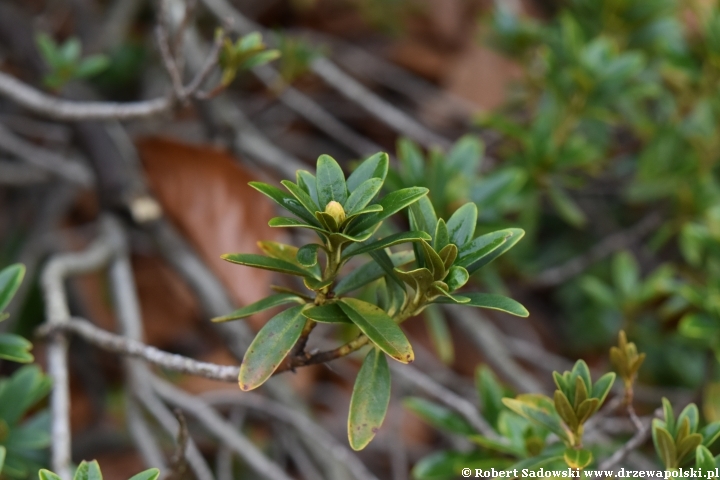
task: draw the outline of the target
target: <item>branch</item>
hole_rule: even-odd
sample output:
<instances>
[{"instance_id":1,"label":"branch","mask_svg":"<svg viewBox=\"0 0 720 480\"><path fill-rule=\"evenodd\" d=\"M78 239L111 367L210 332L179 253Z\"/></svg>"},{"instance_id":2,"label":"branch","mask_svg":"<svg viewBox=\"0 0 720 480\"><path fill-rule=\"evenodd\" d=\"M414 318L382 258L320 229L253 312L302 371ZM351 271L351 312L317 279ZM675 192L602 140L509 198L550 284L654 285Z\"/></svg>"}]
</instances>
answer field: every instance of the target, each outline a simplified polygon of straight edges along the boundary
<instances>
[{"instance_id":1,"label":"branch","mask_svg":"<svg viewBox=\"0 0 720 480\"><path fill-rule=\"evenodd\" d=\"M203 377L209 379L236 383L239 372L239 368L235 366L226 366L203 362L179 355L169 353L135 340L106 331L97 327L85 320L75 318L60 323L46 324L40 327L36 333L41 337L48 337L58 332L74 333L89 343L106 351L141 359L168 370Z\"/></svg>"},{"instance_id":2,"label":"branch","mask_svg":"<svg viewBox=\"0 0 720 480\"><path fill-rule=\"evenodd\" d=\"M561 265L544 270L531 281L531 286L543 288L552 287L559 285L583 272L590 265L618 251L629 247L638 242L662 223L662 215L657 212L652 212L631 228L614 233L606 237L594 246L587 252L572 259Z\"/></svg>"},{"instance_id":3,"label":"branch","mask_svg":"<svg viewBox=\"0 0 720 480\"><path fill-rule=\"evenodd\" d=\"M224 405L229 406L238 405L262 412L294 427L301 435L310 439L318 444L323 450L332 455L353 474L357 480L378 480L351 450L314 422L306 415L291 409L271 399L249 392L217 390L204 393L201 398L213 405L218 406Z\"/></svg>"},{"instance_id":4,"label":"branch","mask_svg":"<svg viewBox=\"0 0 720 480\"><path fill-rule=\"evenodd\" d=\"M83 120L106 120L110 119L125 120L150 117L170 111L174 104L173 98L168 96L151 100L124 103L110 102L88 102L64 100L44 93L24 83L5 73L0 72L0 96L6 97L34 113L58 120L72 121Z\"/></svg>"},{"instance_id":5,"label":"branch","mask_svg":"<svg viewBox=\"0 0 720 480\"><path fill-rule=\"evenodd\" d=\"M109 261L113 253L113 245L107 236L107 232L104 228L102 235L83 252L59 254L51 258L42 274L41 285L45 300L46 322L51 327L64 325L71 318L63 283L68 276L92 271L100 268ZM47 353L47 366L49 374L53 381L53 389L51 394L52 434L52 469L64 480L71 478L71 437L69 421L70 405L68 362L68 342L64 335L58 334L51 338Z\"/></svg>"},{"instance_id":6,"label":"branch","mask_svg":"<svg viewBox=\"0 0 720 480\"><path fill-rule=\"evenodd\" d=\"M652 418L648 418L643 424L641 429L637 431L635 435L619 450L617 451L610 457L599 464L598 470L611 470L618 464L627 457L628 454L643 444L650 437L652 422Z\"/></svg>"}]
</instances>

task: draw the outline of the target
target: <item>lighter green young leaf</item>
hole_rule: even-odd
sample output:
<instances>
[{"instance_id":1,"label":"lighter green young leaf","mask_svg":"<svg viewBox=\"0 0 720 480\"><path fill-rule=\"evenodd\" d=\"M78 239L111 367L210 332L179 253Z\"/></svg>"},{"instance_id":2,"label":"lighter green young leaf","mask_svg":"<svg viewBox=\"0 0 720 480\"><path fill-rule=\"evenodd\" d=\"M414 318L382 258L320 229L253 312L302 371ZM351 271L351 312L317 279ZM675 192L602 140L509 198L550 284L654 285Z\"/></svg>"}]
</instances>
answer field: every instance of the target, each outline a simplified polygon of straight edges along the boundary
<instances>
[{"instance_id":1,"label":"lighter green young leaf","mask_svg":"<svg viewBox=\"0 0 720 480\"><path fill-rule=\"evenodd\" d=\"M40 471L39 469L38 475L40 480L63 480L58 475L50 471L45 469L41 469Z\"/></svg>"},{"instance_id":2,"label":"lighter green young leaf","mask_svg":"<svg viewBox=\"0 0 720 480\"><path fill-rule=\"evenodd\" d=\"M160 475L160 471L156 468L152 468L147 470L146 470L135 475L128 480L157 480Z\"/></svg>"},{"instance_id":3,"label":"lighter green young leaf","mask_svg":"<svg viewBox=\"0 0 720 480\"><path fill-rule=\"evenodd\" d=\"M449 234L450 242L458 246L459 248L468 243L473 239L477 222L478 214L477 206L474 203L470 202L465 204L455 211L448 221L447 226Z\"/></svg>"},{"instance_id":4,"label":"lighter green young leaf","mask_svg":"<svg viewBox=\"0 0 720 480\"><path fill-rule=\"evenodd\" d=\"M76 471L74 476L74 480L102 480L102 475L99 464L96 460L90 462L84 461L81 462Z\"/></svg>"},{"instance_id":5,"label":"lighter green young leaf","mask_svg":"<svg viewBox=\"0 0 720 480\"><path fill-rule=\"evenodd\" d=\"M323 210L330 201L335 201L343 205L347 199L348 194L344 174L339 164L331 157L327 155L321 155L317 160L316 183L320 206Z\"/></svg>"},{"instance_id":6,"label":"lighter green young leaf","mask_svg":"<svg viewBox=\"0 0 720 480\"><path fill-rule=\"evenodd\" d=\"M355 214L363 209L376 197L382 186L382 180L378 178L371 178L359 185L350 195L344 205L346 211L348 215Z\"/></svg>"},{"instance_id":7,"label":"lighter green young leaf","mask_svg":"<svg viewBox=\"0 0 720 480\"><path fill-rule=\"evenodd\" d=\"M388 154L381 152L379 152L364 160L347 179L347 188L352 193L364 182L372 178L377 178L384 182L388 171L389 161Z\"/></svg>"}]
</instances>

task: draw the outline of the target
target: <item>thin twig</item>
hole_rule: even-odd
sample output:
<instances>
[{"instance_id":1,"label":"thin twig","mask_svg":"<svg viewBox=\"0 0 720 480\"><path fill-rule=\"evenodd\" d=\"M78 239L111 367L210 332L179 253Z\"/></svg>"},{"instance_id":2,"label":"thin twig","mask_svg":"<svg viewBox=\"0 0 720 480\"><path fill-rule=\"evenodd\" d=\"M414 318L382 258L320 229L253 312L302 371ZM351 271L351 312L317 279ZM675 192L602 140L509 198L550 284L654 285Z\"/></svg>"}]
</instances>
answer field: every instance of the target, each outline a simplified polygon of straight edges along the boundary
<instances>
[{"instance_id":1,"label":"thin twig","mask_svg":"<svg viewBox=\"0 0 720 480\"><path fill-rule=\"evenodd\" d=\"M587 252L572 259L561 265L544 270L531 281L532 286L545 288L557 286L580 274L589 266L616 252L631 247L663 223L662 215L656 211L649 214L632 227L609 235L595 245Z\"/></svg>"}]
</instances>

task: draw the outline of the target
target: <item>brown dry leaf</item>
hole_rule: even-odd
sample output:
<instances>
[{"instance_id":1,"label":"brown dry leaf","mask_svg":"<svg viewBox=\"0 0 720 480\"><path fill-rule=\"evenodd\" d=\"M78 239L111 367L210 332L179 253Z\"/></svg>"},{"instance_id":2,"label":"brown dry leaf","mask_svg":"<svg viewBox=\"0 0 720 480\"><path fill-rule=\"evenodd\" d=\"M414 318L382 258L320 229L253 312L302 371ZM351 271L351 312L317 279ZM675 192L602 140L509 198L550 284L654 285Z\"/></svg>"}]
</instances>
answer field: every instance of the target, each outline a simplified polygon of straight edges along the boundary
<instances>
[{"instance_id":1,"label":"brown dry leaf","mask_svg":"<svg viewBox=\"0 0 720 480\"><path fill-rule=\"evenodd\" d=\"M521 67L507 58L489 48L473 43L468 46L455 60L452 66L447 69L445 78L441 81L448 91L458 96L469 100L485 110L491 110L503 105L506 99L507 88L510 83L520 78L522 74Z\"/></svg>"},{"instance_id":2,"label":"brown dry leaf","mask_svg":"<svg viewBox=\"0 0 720 480\"><path fill-rule=\"evenodd\" d=\"M138 142L138 149L144 164L148 180L166 214L192 244L211 269L216 272L236 301L243 305L259 300L267 294L271 276L269 272L230 264L219 258L222 254L235 252L258 253L257 241L279 239L283 233L266 225L274 213L273 205L263 196L247 185L253 178L250 173L241 167L233 157L224 151L210 146L186 144L166 138L146 138Z\"/></svg>"}]
</instances>

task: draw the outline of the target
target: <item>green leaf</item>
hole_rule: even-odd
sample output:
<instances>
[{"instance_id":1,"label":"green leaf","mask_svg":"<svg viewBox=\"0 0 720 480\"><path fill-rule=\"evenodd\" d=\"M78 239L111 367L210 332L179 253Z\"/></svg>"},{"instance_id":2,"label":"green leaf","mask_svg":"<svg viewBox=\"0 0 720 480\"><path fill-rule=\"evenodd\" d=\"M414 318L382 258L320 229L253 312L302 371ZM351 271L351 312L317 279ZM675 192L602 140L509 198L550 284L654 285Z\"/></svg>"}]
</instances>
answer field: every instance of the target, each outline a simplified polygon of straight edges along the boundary
<instances>
[{"instance_id":1,"label":"green leaf","mask_svg":"<svg viewBox=\"0 0 720 480\"><path fill-rule=\"evenodd\" d=\"M564 451L564 459L567 464L570 468L577 469L584 469L591 464L593 460L593 456L590 450L569 448Z\"/></svg>"},{"instance_id":2,"label":"green leaf","mask_svg":"<svg viewBox=\"0 0 720 480\"><path fill-rule=\"evenodd\" d=\"M249 182L250 186L262 193L274 201L279 205L289 211L308 224L317 227L321 227L314 215L307 210L295 197L283 191L276 187L260 182Z\"/></svg>"},{"instance_id":3,"label":"green leaf","mask_svg":"<svg viewBox=\"0 0 720 480\"><path fill-rule=\"evenodd\" d=\"M0 271L0 314L6 309L22 282L25 272L25 267L21 264L13 264Z\"/></svg>"},{"instance_id":4,"label":"green leaf","mask_svg":"<svg viewBox=\"0 0 720 480\"><path fill-rule=\"evenodd\" d=\"M505 398L501 399L504 405L514 412L536 424L546 428L561 438L564 442L569 443L570 439L567 431L562 425L551 400L543 395L533 394L522 394L515 399Z\"/></svg>"},{"instance_id":5,"label":"green leaf","mask_svg":"<svg viewBox=\"0 0 720 480\"><path fill-rule=\"evenodd\" d=\"M414 465L412 472L412 478L415 480L456 480L463 468L479 468L485 470L492 468L504 468L510 465L506 459L494 458L484 458L476 452L439 451L423 458Z\"/></svg>"},{"instance_id":6,"label":"green leaf","mask_svg":"<svg viewBox=\"0 0 720 480\"><path fill-rule=\"evenodd\" d=\"M81 462L76 471L73 480L102 480L102 475L99 464L96 460L90 462L84 461Z\"/></svg>"},{"instance_id":7,"label":"green leaf","mask_svg":"<svg viewBox=\"0 0 720 480\"><path fill-rule=\"evenodd\" d=\"M561 188L554 185L552 185L548 191L549 197L561 218L574 227L581 227L586 223L587 219L585 215L572 198Z\"/></svg>"},{"instance_id":8,"label":"green leaf","mask_svg":"<svg viewBox=\"0 0 720 480\"><path fill-rule=\"evenodd\" d=\"M675 418L672 405L667 398L663 397L662 402L665 423L668 431L673 437L675 433Z\"/></svg>"},{"instance_id":9,"label":"green leaf","mask_svg":"<svg viewBox=\"0 0 720 480\"><path fill-rule=\"evenodd\" d=\"M272 49L270 50L266 50L255 54L251 56L242 63L239 68L243 70L250 70L254 68L268 63L280 57L282 53L278 50Z\"/></svg>"},{"instance_id":10,"label":"green leaf","mask_svg":"<svg viewBox=\"0 0 720 480\"><path fill-rule=\"evenodd\" d=\"M434 427L442 430L463 435L472 435L478 433L467 422L464 418L451 410L442 406L421 398L415 397L409 397L403 400L404 407L411 411L428 423Z\"/></svg>"},{"instance_id":11,"label":"green leaf","mask_svg":"<svg viewBox=\"0 0 720 480\"><path fill-rule=\"evenodd\" d=\"M397 156L402 169L406 176L411 179L411 184L416 184L424 179L424 158L422 153L418 146L412 141L406 138L401 138L397 144Z\"/></svg>"},{"instance_id":12,"label":"green leaf","mask_svg":"<svg viewBox=\"0 0 720 480\"><path fill-rule=\"evenodd\" d=\"M452 337L446 320L439 309L436 305L428 305L428 307L423 311L427 329L435 351L439 358L444 364L448 365L452 363L454 359L454 346Z\"/></svg>"},{"instance_id":13,"label":"green leaf","mask_svg":"<svg viewBox=\"0 0 720 480\"><path fill-rule=\"evenodd\" d=\"M587 364L584 360L580 359L574 365L572 372L575 376L579 376L583 381L588 392L592 387L592 381L590 372L589 368Z\"/></svg>"},{"instance_id":14,"label":"green leaf","mask_svg":"<svg viewBox=\"0 0 720 480\"><path fill-rule=\"evenodd\" d=\"M26 411L47 395L51 387L51 381L49 377L45 376L37 365L26 365L17 370L11 377L0 380L0 419L4 420L7 424L12 424L16 423L25 415Z\"/></svg>"},{"instance_id":15,"label":"green leaf","mask_svg":"<svg viewBox=\"0 0 720 480\"><path fill-rule=\"evenodd\" d=\"M676 455L677 453L674 441L671 435L666 429L656 425L657 419L653 419L653 438L656 450L664 466L668 469L677 468Z\"/></svg>"},{"instance_id":16,"label":"green leaf","mask_svg":"<svg viewBox=\"0 0 720 480\"><path fill-rule=\"evenodd\" d=\"M0 445L0 472L1 474L4 463L6 455L6 449L5 447Z\"/></svg>"},{"instance_id":17,"label":"green leaf","mask_svg":"<svg viewBox=\"0 0 720 480\"><path fill-rule=\"evenodd\" d=\"M710 423L701 429L700 432L703 437L703 445L709 448L720 436L720 421L716 421L711 423Z\"/></svg>"},{"instance_id":18,"label":"green leaf","mask_svg":"<svg viewBox=\"0 0 720 480\"><path fill-rule=\"evenodd\" d=\"M258 333L246 352L241 365L238 380L241 390L246 391L256 388L264 383L280 365L282 361L291 350L301 335L305 322L302 312L304 306L300 305L285 310L268 321Z\"/></svg>"},{"instance_id":19,"label":"green leaf","mask_svg":"<svg viewBox=\"0 0 720 480\"><path fill-rule=\"evenodd\" d=\"M293 303L305 304L305 300L301 297L290 293L278 293L267 297L251 304L234 311L230 314L224 316L213 318L212 321L217 323L245 318L265 310L282 305Z\"/></svg>"},{"instance_id":20,"label":"green leaf","mask_svg":"<svg viewBox=\"0 0 720 480\"><path fill-rule=\"evenodd\" d=\"M347 179L347 187L350 192L354 192L362 183L372 178L379 178L383 183L388 172L389 158L386 153L379 152L369 157L361 163Z\"/></svg>"},{"instance_id":21,"label":"green leaf","mask_svg":"<svg viewBox=\"0 0 720 480\"><path fill-rule=\"evenodd\" d=\"M62 480L61 477L50 471L45 469L41 469L40 471L39 469L38 475L40 480Z\"/></svg>"},{"instance_id":22,"label":"green leaf","mask_svg":"<svg viewBox=\"0 0 720 480\"><path fill-rule=\"evenodd\" d=\"M421 187L411 187L392 192L388 194L379 201L384 211L369 215L361 219L351 227L351 233L356 234L367 230L411 204L428 193L428 189Z\"/></svg>"},{"instance_id":23,"label":"green leaf","mask_svg":"<svg viewBox=\"0 0 720 480\"><path fill-rule=\"evenodd\" d=\"M338 163L331 157L327 155L321 155L317 160L316 183L320 206L322 209L331 201L335 201L343 205L347 199L347 190L344 173Z\"/></svg>"},{"instance_id":24,"label":"green leaf","mask_svg":"<svg viewBox=\"0 0 720 480\"><path fill-rule=\"evenodd\" d=\"M313 267L318 264L318 250L322 248L320 244L307 244L297 250L296 259L298 263L305 267Z\"/></svg>"},{"instance_id":25,"label":"green leaf","mask_svg":"<svg viewBox=\"0 0 720 480\"><path fill-rule=\"evenodd\" d=\"M432 274L434 280L440 280L444 279L446 272L444 262L436 251L425 241L420 241L420 245L422 249L423 255L427 264L428 268Z\"/></svg>"},{"instance_id":26,"label":"green leaf","mask_svg":"<svg viewBox=\"0 0 720 480\"><path fill-rule=\"evenodd\" d=\"M365 181L354 190L347 199L344 205L347 214L351 215L361 211L376 197L381 188L383 183L381 179L376 178L372 178Z\"/></svg>"},{"instance_id":27,"label":"green leaf","mask_svg":"<svg viewBox=\"0 0 720 480\"><path fill-rule=\"evenodd\" d=\"M36 35L36 43L44 59L51 68L52 70L56 70L62 65L63 61L59 53L57 45L53 39L48 34L41 32Z\"/></svg>"},{"instance_id":28,"label":"green leaf","mask_svg":"<svg viewBox=\"0 0 720 480\"><path fill-rule=\"evenodd\" d=\"M107 69L110 65L109 59L104 55L94 55L84 58L75 72L75 78L89 78L98 74Z\"/></svg>"},{"instance_id":29,"label":"green leaf","mask_svg":"<svg viewBox=\"0 0 720 480\"><path fill-rule=\"evenodd\" d=\"M146 470L135 475L128 480L157 480L160 475L160 471L156 468L152 468L147 470Z\"/></svg>"},{"instance_id":30,"label":"green leaf","mask_svg":"<svg viewBox=\"0 0 720 480\"><path fill-rule=\"evenodd\" d=\"M348 436L351 447L355 450L361 450L369 444L381 426L386 415L390 397L391 381L389 368L384 352L377 348L373 348L368 353L356 378L350 403L348 422Z\"/></svg>"},{"instance_id":31,"label":"green leaf","mask_svg":"<svg viewBox=\"0 0 720 480\"><path fill-rule=\"evenodd\" d=\"M475 381L478 391L478 395L480 399L481 409L484 418L492 425L497 427L500 413L503 409L502 399L505 395L502 387L493 373L486 365L482 365L476 370Z\"/></svg>"},{"instance_id":32,"label":"green leaf","mask_svg":"<svg viewBox=\"0 0 720 480\"><path fill-rule=\"evenodd\" d=\"M460 266L454 265L450 269L445 279L449 289L452 292L465 285L469 279L469 275L466 269Z\"/></svg>"},{"instance_id":33,"label":"green leaf","mask_svg":"<svg viewBox=\"0 0 720 480\"><path fill-rule=\"evenodd\" d=\"M470 299L468 303L463 303L463 305L497 310L521 317L529 317L529 312L521 304L514 300L504 296L496 294L466 292L462 292L462 296ZM443 297L440 297L434 301L437 303L457 303L448 300Z\"/></svg>"},{"instance_id":34,"label":"green leaf","mask_svg":"<svg viewBox=\"0 0 720 480\"><path fill-rule=\"evenodd\" d=\"M578 419L568 399L563 392L559 390L555 390L554 395L554 402L555 408L560 417L572 431L577 431L579 424Z\"/></svg>"},{"instance_id":35,"label":"green leaf","mask_svg":"<svg viewBox=\"0 0 720 480\"><path fill-rule=\"evenodd\" d=\"M81 54L81 43L79 39L75 37L73 37L65 41L58 51L66 65L75 65L79 61Z\"/></svg>"},{"instance_id":36,"label":"green leaf","mask_svg":"<svg viewBox=\"0 0 720 480\"><path fill-rule=\"evenodd\" d=\"M458 171L469 177L476 175L483 155L484 146L482 140L474 135L469 134L460 138L453 146L447 156L447 166L452 171Z\"/></svg>"},{"instance_id":37,"label":"green leaf","mask_svg":"<svg viewBox=\"0 0 720 480\"><path fill-rule=\"evenodd\" d=\"M447 226L449 234L450 242L456 245L460 248L470 242L473 238L477 222L478 214L477 206L474 203L470 202L465 204L455 211L448 221Z\"/></svg>"},{"instance_id":38,"label":"green leaf","mask_svg":"<svg viewBox=\"0 0 720 480\"><path fill-rule=\"evenodd\" d=\"M439 219L437 223L433 238L433 241L432 245L434 250L439 251L448 245L450 241L450 238L447 225L443 219Z\"/></svg>"},{"instance_id":39,"label":"green leaf","mask_svg":"<svg viewBox=\"0 0 720 480\"><path fill-rule=\"evenodd\" d=\"M316 306L303 310L302 314L307 318L322 323L343 323L352 324L352 322L348 316L344 312L337 303L333 303L320 306Z\"/></svg>"},{"instance_id":40,"label":"green leaf","mask_svg":"<svg viewBox=\"0 0 720 480\"><path fill-rule=\"evenodd\" d=\"M592 387L591 397L599 399L601 405L604 402L607 396L611 389L617 375L613 372L610 372L605 374L596 381Z\"/></svg>"},{"instance_id":41,"label":"green leaf","mask_svg":"<svg viewBox=\"0 0 720 480\"><path fill-rule=\"evenodd\" d=\"M411 220L415 225L411 225L411 228L427 232L431 234L435 233L438 220L437 216L431 201L427 196L424 196L410 206Z\"/></svg>"},{"instance_id":42,"label":"green leaf","mask_svg":"<svg viewBox=\"0 0 720 480\"><path fill-rule=\"evenodd\" d=\"M323 211L323 208L320 208L312 197L304 190L299 186L292 182L287 180L282 180L281 183L303 206L307 210L309 214L313 215L319 211Z\"/></svg>"},{"instance_id":43,"label":"green leaf","mask_svg":"<svg viewBox=\"0 0 720 480\"><path fill-rule=\"evenodd\" d=\"M316 205L319 205L319 201L317 193L316 184L316 177L308 171L302 170L298 170L296 173L296 181L298 186L308 193Z\"/></svg>"},{"instance_id":44,"label":"green leaf","mask_svg":"<svg viewBox=\"0 0 720 480\"><path fill-rule=\"evenodd\" d=\"M378 307L358 299L350 298L342 298L339 303L342 310L363 333L377 346L393 358L402 363L411 363L414 359L414 353L408 339L394 320Z\"/></svg>"},{"instance_id":45,"label":"green leaf","mask_svg":"<svg viewBox=\"0 0 720 480\"><path fill-rule=\"evenodd\" d=\"M690 432L692 433L696 432L699 424L699 414L698 407L694 403L690 403L682 410L677 419L678 424L682 424L683 420L687 417L689 422Z\"/></svg>"},{"instance_id":46,"label":"green leaf","mask_svg":"<svg viewBox=\"0 0 720 480\"><path fill-rule=\"evenodd\" d=\"M314 224L318 224L318 226L312 225L292 218L284 217L273 217L268 223L269 226L273 227L308 228L316 231L326 236L330 233L315 220Z\"/></svg>"},{"instance_id":47,"label":"green leaf","mask_svg":"<svg viewBox=\"0 0 720 480\"><path fill-rule=\"evenodd\" d=\"M0 334L0 359L4 359L20 363L31 363L34 359L33 355L28 352L32 347L32 343L21 336L13 334Z\"/></svg>"},{"instance_id":48,"label":"green leaf","mask_svg":"<svg viewBox=\"0 0 720 480\"><path fill-rule=\"evenodd\" d=\"M263 269L275 271L283 273L305 277L313 277L312 273L293 263L287 261L255 254L246 254L239 253L235 254L225 254L220 257L232 263Z\"/></svg>"},{"instance_id":49,"label":"green leaf","mask_svg":"<svg viewBox=\"0 0 720 480\"><path fill-rule=\"evenodd\" d=\"M638 287L640 279L640 273L638 264L634 257L628 252L620 252L613 257L612 264L612 269L613 281L616 287L621 293L624 298L631 298L634 294Z\"/></svg>"},{"instance_id":50,"label":"green leaf","mask_svg":"<svg viewBox=\"0 0 720 480\"><path fill-rule=\"evenodd\" d=\"M384 274L384 269L373 260L351 271L348 275L344 277L338 282L333 290L338 295L346 294L382 277ZM414 256L413 251L406 251L389 254L390 258L395 266L405 265L413 260Z\"/></svg>"},{"instance_id":51,"label":"green leaf","mask_svg":"<svg viewBox=\"0 0 720 480\"><path fill-rule=\"evenodd\" d=\"M440 250L439 249L438 254L443 263L443 265L446 271L450 269L457 257L458 253L458 247L454 244L448 244Z\"/></svg>"},{"instance_id":52,"label":"green leaf","mask_svg":"<svg viewBox=\"0 0 720 480\"><path fill-rule=\"evenodd\" d=\"M459 258L457 264L466 268L471 275L476 271L488 264L511 248L523 237L525 232L521 229L511 228L490 233L476 238L459 251Z\"/></svg>"},{"instance_id":53,"label":"green leaf","mask_svg":"<svg viewBox=\"0 0 720 480\"><path fill-rule=\"evenodd\" d=\"M701 445L696 448L695 456L696 460L696 467L702 469L706 472L712 472L715 470L716 466L715 460L712 454L707 447Z\"/></svg>"},{"instance_id":54,"label":"green leaf","mask_svg":"<svg viewBox=\"0 0 720 480\"><path fill-rule=\"evenodd\" d=\"M410 242L414 242L422 240L430 240L430 237L427 233L419 231L410 231L391 235L364 245L360 245L356 248L349 248L344 251L342 257L346 258L386 248L395 245Z\"/></svg>"}]
</instances>

